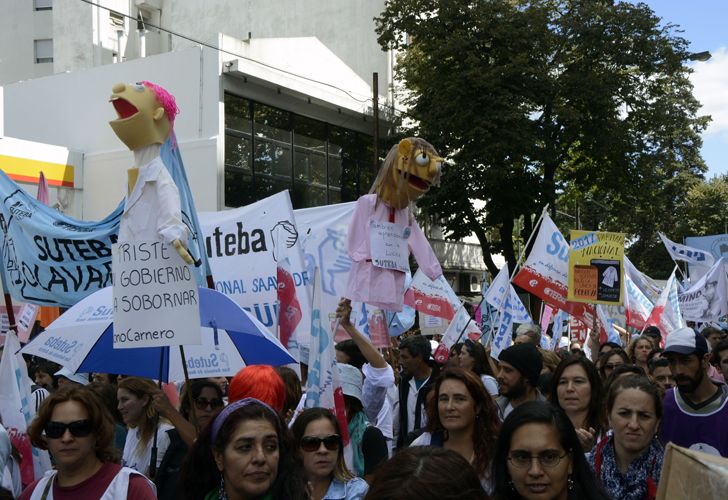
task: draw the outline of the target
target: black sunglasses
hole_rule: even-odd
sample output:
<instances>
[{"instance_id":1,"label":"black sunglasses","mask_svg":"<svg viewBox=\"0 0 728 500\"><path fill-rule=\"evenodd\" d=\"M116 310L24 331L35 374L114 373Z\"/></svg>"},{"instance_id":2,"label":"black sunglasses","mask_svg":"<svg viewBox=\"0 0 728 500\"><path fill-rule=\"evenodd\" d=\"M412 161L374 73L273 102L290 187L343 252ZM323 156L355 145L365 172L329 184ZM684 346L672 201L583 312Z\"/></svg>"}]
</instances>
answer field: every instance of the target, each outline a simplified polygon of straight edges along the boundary
<instances>
[{"instance_id":1,"label":"black sunglasses","mask_svg":"<svg viewBox=\"0 0 728 500\"><path fill-rule=\"evenodd\" d=\"M206 409L208 406L212 409L222 408L224 405L224 401L218 398L209 400L205 398L199 397L194 400L195 406L197 409L202 410Z\"/></svg>"},{"instance_id":2,"label":"black sunglasses","mask_svg":"<svg viewBox=\"0 0 728 500\"><path fill-rule=\"evenodd\" d=\"M46 437L52 439L57 439L62 437L68 429L73 437L85 437L91 434L92 430L91 420L85 419L67 423L54 421L48 421L44 427Z\"/></svg>"},{"instance_id":3,"label":"black sunglasses","mask_svg":"<svg viewBox=\"0 0 728 500\"><path fill-rule=\"evenodd\" d=\"M338 449L342 438L338 435L334 434L322 438L310 436L305 436L301 439L300 444L302 450L308 452L316 452L320 447L321 443L323 443L326 449L330 451L334 451Z\"/></svg>"}]
</instances>

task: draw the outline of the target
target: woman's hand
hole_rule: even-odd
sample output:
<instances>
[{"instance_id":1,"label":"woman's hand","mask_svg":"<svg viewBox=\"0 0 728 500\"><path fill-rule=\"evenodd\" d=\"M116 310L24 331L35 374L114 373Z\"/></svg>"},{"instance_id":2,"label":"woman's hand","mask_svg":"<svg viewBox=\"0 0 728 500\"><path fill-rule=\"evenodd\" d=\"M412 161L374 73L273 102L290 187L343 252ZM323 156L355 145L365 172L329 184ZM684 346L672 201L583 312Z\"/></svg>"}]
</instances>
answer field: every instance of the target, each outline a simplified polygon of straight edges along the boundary
<instances>
[{"instance_id":1,"label":"woman's hand","mask_svg":"<svg viewBox=\"0 0 728 500\"><path fill-rule=\"evenodd\" d=\"M592 450L596 443L596 430L590 427L588 430L584 429L576 429L576 432L583 450L585 452Z\"/></svg>"},{"instance_id":2,"label":"woman's hand","mask_svg":"<svg viewBox=\"0 0 728 500\"><path fill-rule=\"evenodd\" d=\"M343 327L351 325L350 318L351 313L352 309L350 300L345 298L341 298L338 304L336 311L336 316L339 320L339 324Z\"/></svg>"}]
</instances>

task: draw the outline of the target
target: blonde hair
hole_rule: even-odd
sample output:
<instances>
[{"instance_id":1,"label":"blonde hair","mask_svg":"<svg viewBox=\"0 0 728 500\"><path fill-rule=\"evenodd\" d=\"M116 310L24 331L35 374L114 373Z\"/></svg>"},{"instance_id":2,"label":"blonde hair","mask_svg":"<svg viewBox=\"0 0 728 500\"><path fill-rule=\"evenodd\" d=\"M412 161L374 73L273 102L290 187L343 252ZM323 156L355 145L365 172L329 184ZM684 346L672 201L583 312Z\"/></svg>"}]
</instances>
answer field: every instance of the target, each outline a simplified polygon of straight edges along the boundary
<instances>
[{"instance_id":1,"label":"blonde hair","mask_svg":"<svg viewBox=\"0 0 728 500\"><path fill-rule=\"evenodd\" d=\"M386 183L391 181L393 175L393 171L396 167L398 158L400 154L400 145L404 141L409 141L411 148L405 160L405 164L407 168L400 171L399 176L400 181L397 185L396 194L398 197L404 180L405 174L414 173L412 164L414 153L418 151L425 151L432 155L439 156L434 147L428 142L423 139L416 137L408 137L393 146L389 151L370 189L369 194L377 194L377 203L382 195L383 188ZM440 186L441 169L439 167L432 181L432 185Z\"/></svg>"}]
</instances>

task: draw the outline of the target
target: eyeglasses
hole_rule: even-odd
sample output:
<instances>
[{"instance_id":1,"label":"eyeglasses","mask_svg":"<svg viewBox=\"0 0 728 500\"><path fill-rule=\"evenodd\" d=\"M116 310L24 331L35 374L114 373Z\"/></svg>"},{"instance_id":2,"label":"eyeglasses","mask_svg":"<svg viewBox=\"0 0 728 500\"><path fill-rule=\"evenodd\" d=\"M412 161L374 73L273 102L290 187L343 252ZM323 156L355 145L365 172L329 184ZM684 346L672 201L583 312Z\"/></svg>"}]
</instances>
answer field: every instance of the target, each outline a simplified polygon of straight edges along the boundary
<instances>
[{"instance_id":1,"label":"eyeglasses","mask_svg":"<svg viewBox=\"0 0 728 500\"><path fill-rule=\"evenodd\" d=\"M195 407L200 410L204 410L209 407L214 410L215 409L222 408L224 405L224 401L218 398L209 400L205 398L199 397L194 400Z\"/></svg>"},{"instance_id":2,"label":"eyeglasses","mask_svg":"<svg viewBox=\"0 0 728 500\"><path fill-rule=\"evenodd\" d=\"M67 429L68 429L73 437L85 437L91 434L92 430L91 420L85 419L67 423L54 421L50 421L45 424L44 429L46 437L52 439L59 439L64 435Z\"/></svg>"},{"instance_id":3,"label":"eyeglasses","mask_svg":"<svg viewBox=\"0 0 728 500\"><path fill-rule=\"evenodd\" d=\"M570 454L566 452L561 456L557 450L547 450L536 455L532 455L526 452L520 451L513 451L508 457L508 459L515 468L525 468L531 466L533 459L536 459L543 467L552 468L557 466L563 458Z\"/></svg>"},{"instance_id":4,"label":"eyeglasses","mask_svg":"<svg viewBox=\"0 0 728 500\"><path fill-rule=\"evenodd\" d=\"M305 436L301 439L300 444L301 449L306 452L316 452L320 447L321 443L323 443L326 449L330 451L334 451L338 449L341 442L341 436L334 434L322 438L311 436Z\"/></svg>"}]
</instances>

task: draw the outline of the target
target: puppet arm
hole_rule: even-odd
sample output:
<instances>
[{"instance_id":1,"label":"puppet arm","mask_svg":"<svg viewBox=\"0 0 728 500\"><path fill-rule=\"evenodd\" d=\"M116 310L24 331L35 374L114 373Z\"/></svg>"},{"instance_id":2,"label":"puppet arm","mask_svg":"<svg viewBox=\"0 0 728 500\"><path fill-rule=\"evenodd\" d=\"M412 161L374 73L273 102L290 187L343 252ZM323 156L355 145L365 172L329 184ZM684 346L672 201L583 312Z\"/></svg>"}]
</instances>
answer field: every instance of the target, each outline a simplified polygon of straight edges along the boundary
<instances>
[{"instance_id":1,"label":"puppet arm","mask_svg":"<svg viewBox=\"0 0 728 500\"><path fill-rule=\"evenodd\" d=\"M368 249L369 227L369 220L371 213L369 200L365 197L360 197L355 204L354 210L348 227L347 244L347 252L349 256L353 261L358 262L370 258L370 250Z\"/></svg>"},{"instance_id":2,"label":"puppet arm","mask_svg":"<svg viewBox=\"0 0 728 500\"><path fill-rule=\"evenodd\" d=\"M433 281L442 275L442 269L440 264L426 237L414 218L413 217L411 225L411 234L408 240L409 249L414 255L417 261L419 268Z\"/></svg>"}]
</instances>

